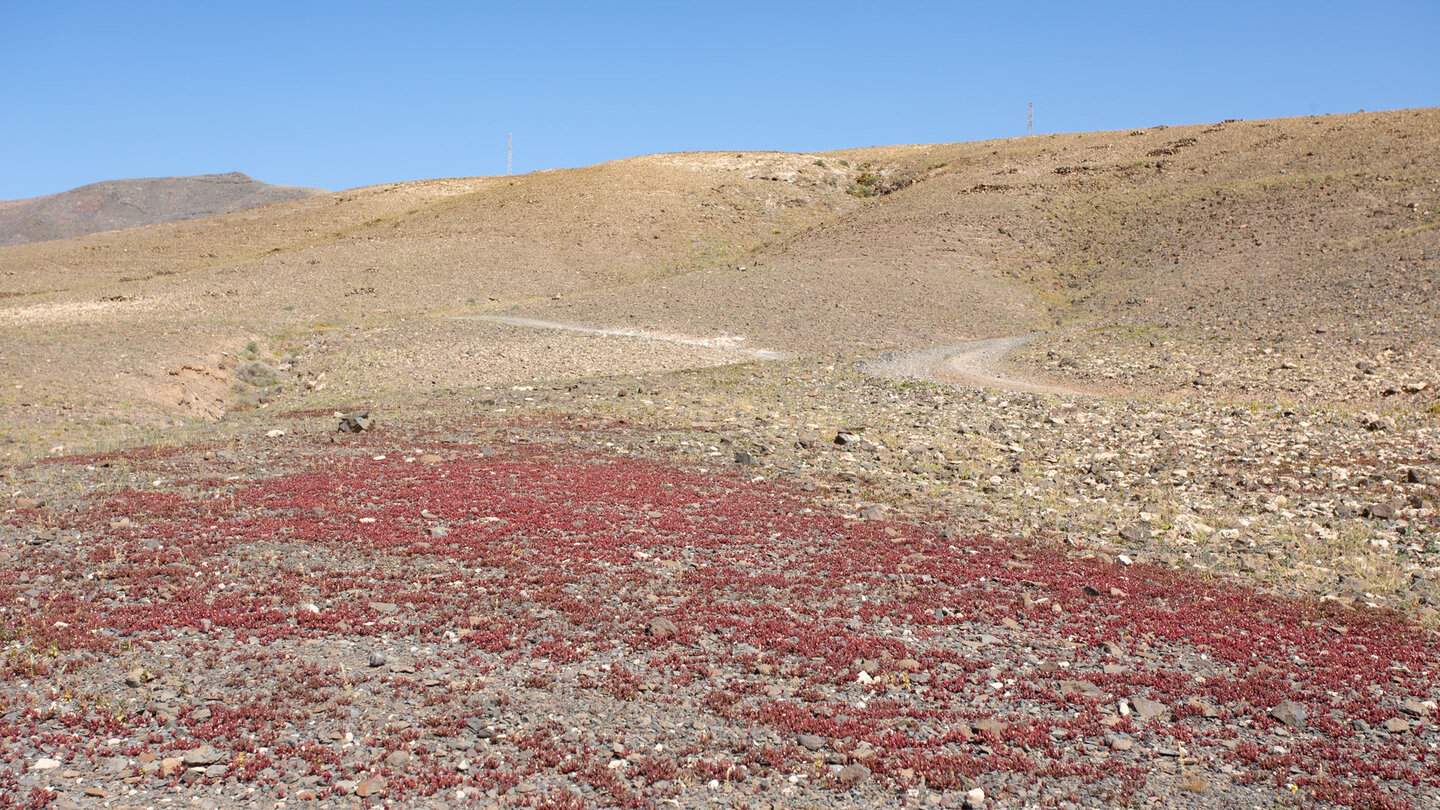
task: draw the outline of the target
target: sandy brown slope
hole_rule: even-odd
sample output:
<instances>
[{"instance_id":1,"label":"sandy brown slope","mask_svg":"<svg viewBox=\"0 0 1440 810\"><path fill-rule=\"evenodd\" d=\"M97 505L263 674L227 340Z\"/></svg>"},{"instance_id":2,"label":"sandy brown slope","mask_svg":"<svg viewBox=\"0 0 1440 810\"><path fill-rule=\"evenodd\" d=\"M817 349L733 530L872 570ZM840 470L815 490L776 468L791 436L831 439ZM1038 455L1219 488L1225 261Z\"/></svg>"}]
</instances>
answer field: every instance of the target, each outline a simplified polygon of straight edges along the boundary
<instances>
[{"instance_id":1,"label":"sandy brown slope","mask_svg":"<svg viewBox=\"0 0 1440 810\"><path fill-rule=\"evenodd\" d=\"M824 157L920 180L916 184L788 239L777 239L749 257L746 268L715 269L668 282L666 290L618 288L560 305L541 302L528 308L532 314L567 312L577 319L661 323L682 332L716 325L798 351L926 345L1061 326L1192 331L1184 339L1288 335L1289 339L1342 334L1372 353L1396 341L1412 346L1416 355L1437 336L1434 266L1440 199L1434 167L1439 140L1435 110L1033 137L988 143L861 150Z\"/></svg>"},{"instance_id":2,"label":"sandy brown slope","mask_svg":"<svg viewBox=\"0 0 1440 810\"><path fill-rule=\"evenodd\" d=\"M364 189L198 221L5 249L0 255L0 295L9 299L0 316L8 337L0 368L19 385L0 394L3 421L47 440L69 425L118 418L140 424L162 414L209 415L230 393L223 383L249 343L271 357L304 347L308 373L344 396L434 385L497 382L536 374L571 376L625 368L624 351L611 361L586 348L594 339L544 340L528 349L534 333L457 319L457 315L508 310L508 304L658 276L730 260L775 231L791 232L859 201L844 194L841 180L786 183L784 195L772 191L777 162L798 162L800 157L757 155L723 168L647 159L513 178L429 181ZM727 358L679 349L636 357L647 369L720 362Z\"/></svg>"},{"instance_id":3,"label":"sandy brown slope","mask_svg":"<svg viewBox=\"0 0 1440 810\"><path fill-rule=\"evenodd\" d=\"M321 189L272 185L257 181L238 171L225 174L116 180L91 184L60 193L34 198L0 201L0 246L67 238L92 233L159 223L208 217L273 203L328 193Z\"/></svg>"},{"instance_id":4,"label":"sandy brown slope","mask_svg":"<svg viewBox=\"0 0 1440 810\"><path fill-rule=\"evenodd\" d=\"M1433 400L1440 335L1440 179L1434 169L1440 142L1434 110L1217 125L1177 134L1139 169L1097 161L1080 164L1066 178L1077 193L1047 217L1049 228L1038 228L1057 248L1049 264L1067 294L1071 315L1091 328L1068 334L1069 348L1049 346L1051 369L1082 379L1109 377L1140 387L1178 391L1212 387L1223 397L1327 398L1424 407ZM1430 391L1406 391L1425 383Z\"/></svg>"},{"instance_id":5,"label":"sandy brown slope","mask_svg":"<svg viewBox=\"0 0 1440 810\"><path fill-rule=\"evenodd\" d=\"M253 406L260 392L234 382L233 367L252 357L285 363L280 399L324 406L363 397L732 362L720 345L806 354L922 347L1048 329L1028 350L1030 360L1068 385L1148 392L1212 387L1224 397L1323 396L1315 381L1350 378L1358 361L1384 364L1338 394L1426 406L1434 389L1404 390L1434 377L1438 111L1416 111L1023 138L965 144L884 147L820 155L729 153L659 155L526 176L424 181L360 189L217 217L0 249L0 323L7 337L0 356L0 423L16 446L57 443L83 425L90 436ZM710 342L710 346L527 328L476 319L499 314Z\"/></svg>"}]
</instances>

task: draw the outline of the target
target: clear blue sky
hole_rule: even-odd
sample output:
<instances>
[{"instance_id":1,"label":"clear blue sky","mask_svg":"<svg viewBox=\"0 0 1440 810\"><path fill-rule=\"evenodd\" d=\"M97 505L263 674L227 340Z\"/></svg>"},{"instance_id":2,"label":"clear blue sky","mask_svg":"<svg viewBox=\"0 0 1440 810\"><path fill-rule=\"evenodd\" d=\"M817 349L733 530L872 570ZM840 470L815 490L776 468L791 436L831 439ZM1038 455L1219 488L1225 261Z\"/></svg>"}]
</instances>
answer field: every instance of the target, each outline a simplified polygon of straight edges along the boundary
<instances>
[{"instance_id":1,"label":"clear blue sky","mask_svg":"<svg viewBox=\"0 0 1440 810\"><path fill-rule=\"evenodd\" d=\"M1034 102L1036 132L1076 131L1440 105L1440 1L1420 2L941 2L563 2L334 2L217 0L90 2L6 0L0 17L0 199L42 195L105 179L242 171L267 182L337 189L392 181L505 173L506 133L515 133L514 172L580 165L651 152L716 149L823 150L876 144L967 141L1024 134L1026 102Z\"/></svg>"}]
</instances>

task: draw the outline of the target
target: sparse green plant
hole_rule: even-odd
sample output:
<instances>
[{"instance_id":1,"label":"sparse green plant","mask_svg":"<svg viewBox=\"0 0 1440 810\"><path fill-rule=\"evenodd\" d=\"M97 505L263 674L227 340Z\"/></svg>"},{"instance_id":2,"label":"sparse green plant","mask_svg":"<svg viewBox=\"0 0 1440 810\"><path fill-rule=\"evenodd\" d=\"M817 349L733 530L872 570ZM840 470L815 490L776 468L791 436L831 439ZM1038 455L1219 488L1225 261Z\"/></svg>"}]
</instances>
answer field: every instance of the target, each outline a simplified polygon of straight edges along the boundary
<instances>
[{"instance_id":1,"label":"sparse green plant","mask_svg":"<svg viewBox=\"0 0 1440 810\"><path fill-rule=\"evenodd\" d=\"M251 360L241 364L236 368L235 376L238 381L257 387L269 387L279 383L278 371L268 364L257 360Z\"/></svg>"},{"instance_id":2,"label":"sparse green plant","mask_svg":"<svg viewBox=\"0 0 1440 810\"><path fill-rule=\"evenodd\" d=\"M868 172L863 172L858 175L853 183L846 190L851 196L860 197L871 197L876 195L876 185L880 178L875 174Z\"/></svg>"},{"instance_id":3,"label":"sparse green plant","mask_svg":"<svg viewBox=\"0 0 1440 810\"><path fill-rule=\"evenodd\" d=\"M882 196L903 188L914 182L912 177L904 175L893 175L888 177L871 171L865 170L858 174L853 184L847 188L847 193L859 197L867 197Z\"/></svg>"}]
</instances>

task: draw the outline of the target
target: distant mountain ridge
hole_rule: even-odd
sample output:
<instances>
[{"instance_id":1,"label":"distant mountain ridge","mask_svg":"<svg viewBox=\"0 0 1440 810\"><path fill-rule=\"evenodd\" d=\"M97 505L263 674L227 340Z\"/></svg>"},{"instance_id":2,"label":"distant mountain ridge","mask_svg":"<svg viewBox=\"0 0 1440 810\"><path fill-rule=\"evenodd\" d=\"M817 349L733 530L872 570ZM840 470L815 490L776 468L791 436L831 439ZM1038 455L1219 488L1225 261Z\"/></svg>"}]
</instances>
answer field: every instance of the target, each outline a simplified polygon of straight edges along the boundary
<instances>
[{"instance_id":1,"label":"distant mountain ridge","mask_svg":"<svg viewBox=\"0 0 1440 810\"><path fill-rule=\"evenodd\" d=\"M240 171L223 174L113 180L91 184L52 195L0 202L0 247L34 242L68 238L103 231L219 215L264 205L328 193L323 189L273 185L255 180Z\"/></svg>"}]
</instances>

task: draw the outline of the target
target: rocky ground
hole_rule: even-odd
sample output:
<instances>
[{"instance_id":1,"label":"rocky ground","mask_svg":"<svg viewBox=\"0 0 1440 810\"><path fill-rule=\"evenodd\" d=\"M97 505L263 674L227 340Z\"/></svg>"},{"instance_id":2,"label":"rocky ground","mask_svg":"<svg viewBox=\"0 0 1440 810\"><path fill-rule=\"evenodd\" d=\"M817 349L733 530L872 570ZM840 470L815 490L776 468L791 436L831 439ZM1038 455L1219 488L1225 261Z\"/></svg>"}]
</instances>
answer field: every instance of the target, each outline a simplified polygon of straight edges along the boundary
<instances>
[{"instance_id":1,"label":"rocky ground","mask_svg":"<svg viewBox=\"0 0 1440 810\"><path fill-rule=\"evenodd\" d=\"M4 554L3 803L40 806L150 806L169 798L210 804L509 806L1284 806L1430 807L1436 788L1436 613L1436 419L1422 413L1228 406L1191 400L1012 394L866 376L854 364L789 360L669 374L522 385L427 398L374 414L370 432L343 435L328 412L257 413L198 445L56 459L8 469Z\"/></svg>"},{"instance_id":2,"label":"rocky ground","mask_svg":"<svg viewBox=\"0 0 1440 810\"><path fill-rule=\"evenodd\" d=\"M645 378L625 378L528 391L497 391L499 406L606 415L669 426L642 443L645 450L702 460L744 460L756 473L804 487L844 512L876 507L941 525L953 521L1046 540L1081 554L1155 562L1209 576L1237 575L1284 594L1405 608L1427 624L1437 619L1440 540L1436 501L1440 464L1439 420L1426 409L1369 411L1329 405L1230 403L1197 397L1132 399L1102 396L1013 393L867 376L853 367L820 362L794 362Z\"/></svg>"}]
</instances>

